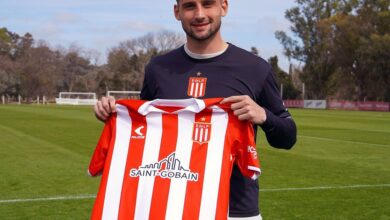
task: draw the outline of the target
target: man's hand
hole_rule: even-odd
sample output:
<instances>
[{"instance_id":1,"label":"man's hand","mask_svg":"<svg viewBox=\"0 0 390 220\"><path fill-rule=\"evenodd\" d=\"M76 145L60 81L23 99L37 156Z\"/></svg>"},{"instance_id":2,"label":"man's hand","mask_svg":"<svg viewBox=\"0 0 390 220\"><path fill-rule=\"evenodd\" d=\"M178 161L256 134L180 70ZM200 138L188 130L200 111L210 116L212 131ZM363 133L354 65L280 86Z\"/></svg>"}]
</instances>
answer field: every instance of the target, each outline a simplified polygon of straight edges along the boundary
<instances>
[{"instance_id":1,"label":"man's hand","mask_svg":"<svg viewBox=\"0 0 390 220\"><path fill-rule=\"evenodd\" d=\"M115 98L111 96L107 96L109 97L102 97L101 100L98 101L94 107L94 111L96 118L104 122L105 121L106 121L111 113L116 112L115 102Z\"/></svg>"},{"instance_id":2,"label":"man's hand","mask_svg":"<svg viewBox=\"0 0 390 220\"><path fill-rule=\"evenodd\" d=\"M233 96L226 98L221 101L221 104L230 103L231 103L231 108L236 116L241 120L248 120L254 124L258 124L259 125L263 124L266 120L266 114L265 110L261 107L248 96L246 95L242 95L240 96Z\"/></svg>"}]
</instances>

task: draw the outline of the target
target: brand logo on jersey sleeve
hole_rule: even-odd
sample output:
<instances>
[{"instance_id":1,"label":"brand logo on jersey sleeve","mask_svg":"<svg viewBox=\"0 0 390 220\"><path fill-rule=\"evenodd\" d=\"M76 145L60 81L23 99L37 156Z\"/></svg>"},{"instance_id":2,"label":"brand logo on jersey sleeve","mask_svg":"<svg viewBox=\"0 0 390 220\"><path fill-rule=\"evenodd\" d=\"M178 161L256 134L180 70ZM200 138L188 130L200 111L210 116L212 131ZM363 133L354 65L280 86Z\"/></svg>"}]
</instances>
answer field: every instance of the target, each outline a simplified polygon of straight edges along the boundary
<instances>
[{"instance_id":1,"label":"brand logo on jersey sleeve","mask_svg":"<svg viewBox=\"0 0 390 220\"><path fill-rule=\"evenodd\" d=\"M211 123L199 122L195 122L193 128L193 133L192 138L193 142L196 142L200 144L207 143L209 142L211 134Z\"/></svg>"},{"instance_id":2,"label":"brand logo on jersey sleeve","mask_svg":"<svg viewBox=\"0 0 390 220\"><path fill-rule=\"evenodd\" d=\"M254 159L257 159L257 152L255 147L253 146L248 146L248 153L250 153Z\"/></svg>"},{"instance_id":3,"label":"brand logo on jersey sleeve","mask_svg":"<svg viewBox=\"0 0 390 220\"><path fill-rule=\"evenodd\" d=\"M165 158L155 163L145 165L141 166L137 169L131 169L129 175L131 177L139 177L148 176L165 178L172 179L185 179L189 181L198 181L199 175L198 173L192 172L188 169L186 169L181 165L181 161L176 157L176 153L174 152Z\"/></svg>"},{"instance_id":4,"label":"brand logo on jersey sleeve","mask_svg":"<svg viewBox=\"0 0 390 220\"><path fill-rule=\"evenodd\" d=\"M203 77L191 77L189 79L187 95L195 98L202 97L205 95L207 82L207 78ZM198 76L200 76L201 73L198 73Z\"/></svg>"}]
</instances>

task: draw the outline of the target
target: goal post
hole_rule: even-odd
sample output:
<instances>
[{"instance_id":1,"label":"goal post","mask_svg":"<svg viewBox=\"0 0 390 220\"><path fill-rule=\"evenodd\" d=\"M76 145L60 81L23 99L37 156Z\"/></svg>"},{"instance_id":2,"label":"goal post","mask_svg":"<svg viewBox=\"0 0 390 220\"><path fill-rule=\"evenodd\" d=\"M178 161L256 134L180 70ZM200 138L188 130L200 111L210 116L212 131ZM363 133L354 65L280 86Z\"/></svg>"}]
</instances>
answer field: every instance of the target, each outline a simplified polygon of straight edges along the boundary
<instances>
[{"instance_id":1,"label":"goal post","mask_svg":"<svg viewBox=\"0 0 390 220\"><path fill-rule=\"evenodd\" d=\"M87 92L60 92L59 94L59 98L56 98L56 104L75 105L95 105L97 101L96 94L97 93Z\"/></svg>"},{"instance_id":2,"label":"goal post","mask_svg":"<svg viewBox=\"0 0 390 220\"><path fill-rule=\"evenodd\" d=\"M107 96L112 96L116 99L140 99L140 91L107 91Z\"/></svg>"}]
</instances>

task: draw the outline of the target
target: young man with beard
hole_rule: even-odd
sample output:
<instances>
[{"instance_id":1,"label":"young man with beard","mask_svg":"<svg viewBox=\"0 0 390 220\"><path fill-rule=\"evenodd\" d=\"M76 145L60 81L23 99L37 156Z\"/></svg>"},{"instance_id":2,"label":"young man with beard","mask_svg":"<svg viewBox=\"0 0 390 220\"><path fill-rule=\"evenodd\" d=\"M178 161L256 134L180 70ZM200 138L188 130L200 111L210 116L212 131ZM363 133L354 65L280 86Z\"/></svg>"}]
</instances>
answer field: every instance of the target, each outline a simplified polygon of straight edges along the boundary
<instances>
[{"instance_id":1,"label":"young man with beard","mask_svg":"<svg viewBox=\"0 0 390 220\"><path fill-rule=\"evenodd\" d=\"M178 0L174 8L174 13L177 20L181 22L187 41L185 45L164 55L152 59L145 69L145 77L143 87L140 95L141 99L150 100L159 98L164 99L172 99L226 97L221 103L230 103L235 115L241 120L248 120L253 123L256 131L257 125L261 127L265 134L270 145L277 148L289 149L296 143L296 126L289 113L282 102L271 66L262 59L244 50L224 41L220 33L221 19L228 13L228 0ZM238 168L234 166L231 182L229 209L229 219L252 220L259 220L261 217L258 206L258 199L259 189L258 182L243 177ZM111 97L104 97L94 106L95 114L98 119L105 121L111 112L115 112L115 100Z\"/></svg>"}]
</instances>

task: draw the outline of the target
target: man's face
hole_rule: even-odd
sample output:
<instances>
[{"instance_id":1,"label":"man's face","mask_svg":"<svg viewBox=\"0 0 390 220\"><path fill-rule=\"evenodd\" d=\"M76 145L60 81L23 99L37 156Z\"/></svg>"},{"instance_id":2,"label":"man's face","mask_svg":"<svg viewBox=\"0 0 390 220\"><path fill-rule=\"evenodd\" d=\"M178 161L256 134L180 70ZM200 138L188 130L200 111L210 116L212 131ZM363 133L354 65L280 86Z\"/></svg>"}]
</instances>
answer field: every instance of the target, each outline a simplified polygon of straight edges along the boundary
<instances>
[{"instance_id":1,"label":"man's face","mask_svg":"<svg viewBox=\"0 0 390 220\"><path fill-rule=\"evenodd\" d=\"M208 39L212 37L219 32L221 24L221 17L227 14L227 0L179 0L175 6L174 10L176 18L182 22L182 26L188 37L198 41L203 41Z\"/></svg>"}]
</instances>

